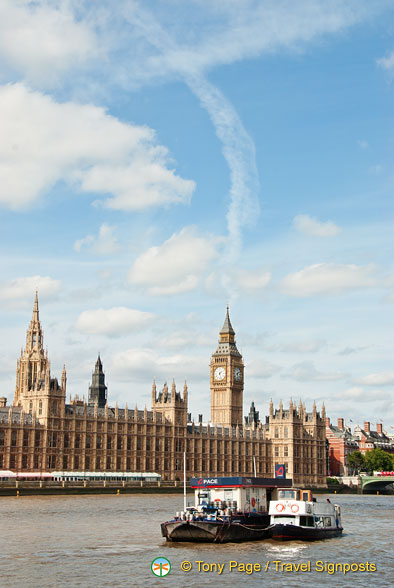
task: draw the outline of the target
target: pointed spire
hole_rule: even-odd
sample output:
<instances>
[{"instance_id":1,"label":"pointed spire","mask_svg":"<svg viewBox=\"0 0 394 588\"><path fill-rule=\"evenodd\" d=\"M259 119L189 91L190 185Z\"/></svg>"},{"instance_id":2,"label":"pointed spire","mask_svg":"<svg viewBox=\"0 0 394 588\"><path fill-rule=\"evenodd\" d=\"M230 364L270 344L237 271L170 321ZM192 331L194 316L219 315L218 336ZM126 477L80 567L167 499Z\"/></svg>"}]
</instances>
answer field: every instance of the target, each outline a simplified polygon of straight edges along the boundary
<instances>
[{"instance_id":1,"label":"pointed spire","mask_svg":"<svg viewBox=\"0 0 394 588\"><path fill-rule=\"evenodd\" d=\"M173 378L171 390L171 398L174 399L175 399L176 395L176 388L175 379Z\"/></svg>"},{"instance_id":2,"label":"pointed spire","mask_svg":"<svg viewBox=\"0 0 394 588\"><path fill-rule=\"evenodd\" d=\"M38 296L38 291L36 288L35 295L35 299L34 303L32 320L38 322L39 322L39 315Z\"/></svg>"},{"instance_id":3,"label":"pointed spire","mask_svg":"<svg viewBox=\"0 0 394 588\"><path fill-rule=\"evenodd\" d=\"M231 324L230 318L229 315L229 306L227 306L226 309L226 315L224 323L222 328L220 332L220 334L228 334L235 335L235 332Z\"/></svg>"}]
</instances>

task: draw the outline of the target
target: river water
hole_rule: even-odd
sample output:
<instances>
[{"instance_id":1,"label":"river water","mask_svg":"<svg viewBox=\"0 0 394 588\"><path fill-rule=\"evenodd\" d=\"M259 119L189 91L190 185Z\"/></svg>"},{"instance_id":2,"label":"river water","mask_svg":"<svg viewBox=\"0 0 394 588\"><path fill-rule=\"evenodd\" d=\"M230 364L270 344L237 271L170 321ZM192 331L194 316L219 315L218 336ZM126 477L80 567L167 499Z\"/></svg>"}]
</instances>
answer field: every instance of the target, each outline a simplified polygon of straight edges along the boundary
<instances>
[{"instance_id":1,"label":"river water","mask_svg":"<svg viewBox=\"0 0 394 588\"><path fill-rule=\"evenodd\" d=\"M64 496L0 497L0 588L123 588L167 585L188 588L204 586L231 587L275 586L286 588L326 586L386 588L393 584L394 570L393 539L394 513L394 496L373 496L343 495L335 496L335 501L341 505L344 531L343 537L311 543L298 542L282 543L267 541L219 545L166 543L160 532L160 523L171 518L175 511L182 510L183 497L179 495L101 495L97 496ZM158 579L151 571L152 560L161 556L171 561L171 573ZM346 575L339 569L331 573L329 564L357 564ZM261 564L261 569L248 574L241 564ZM192 570L188 573L180 570L183 561L191 562ZM376 571L360 571L360 564L375 565ZM310 571L294 571L301 562L310 567ZM224 564L221 575L209 564Z\"/></svg>"}]
</instances>

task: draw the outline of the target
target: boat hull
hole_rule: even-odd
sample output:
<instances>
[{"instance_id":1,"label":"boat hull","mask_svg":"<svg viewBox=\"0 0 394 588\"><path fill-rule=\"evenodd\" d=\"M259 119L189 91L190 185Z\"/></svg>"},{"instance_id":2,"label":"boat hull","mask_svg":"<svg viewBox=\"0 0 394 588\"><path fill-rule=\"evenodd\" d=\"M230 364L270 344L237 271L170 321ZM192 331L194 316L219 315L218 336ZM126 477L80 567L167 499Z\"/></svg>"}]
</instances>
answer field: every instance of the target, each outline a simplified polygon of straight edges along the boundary
<instances>
[{"instance_id":1,"label":"boat hull","mask_svg":"<svg viewBox=\"0 0 394 588\"><path fill-rule=\"evenodd\" d=\"M256 516L238 517L224 521L178 521L171 521L161 524L162 535L169 541L192 542L208 542L215 543L238 542L264 539L268 537L269 515L254 515Z\"/></svg>"},{"instance_id":2,"label":"boat hull","mask_svg":"<svg viewBox=\"0 0 394 588\"><path fill-rule=\"evenodd\" d=\"M332 528L302 527L295 525L276 524L269 527L267 531L269 538L279 541L297 540L308 541L320 540L330 538L336 537L342 534L343 529L341 527L337 528Z\"/></svg>"}]
</instances>

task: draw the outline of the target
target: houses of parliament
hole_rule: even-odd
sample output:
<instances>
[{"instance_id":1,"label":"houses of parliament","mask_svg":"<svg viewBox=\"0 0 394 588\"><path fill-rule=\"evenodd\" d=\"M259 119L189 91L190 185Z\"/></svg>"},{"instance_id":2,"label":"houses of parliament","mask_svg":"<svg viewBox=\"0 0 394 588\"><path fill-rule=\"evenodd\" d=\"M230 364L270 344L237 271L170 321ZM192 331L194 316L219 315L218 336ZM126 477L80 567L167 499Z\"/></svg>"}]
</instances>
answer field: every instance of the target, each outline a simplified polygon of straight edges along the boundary
<instances>
[{"instance_id":1,"label":"houses of parliament","mask_svg":"<svg viewBox=\"0 0 394 588\"><path fill-rule=\"evenodd\" d=\"M12 404L8 405L5 396L0 397L0 468L18 472L69 471L157 472L165 481L183 478L183 455L186 451L187 476L251 476L256 469L257 476L274 477L275 464L285 464L287 475L298 486L326 486L326 472L325 407L318 412L315 403L310 413L301 402L297 405L290 401L286 409L281 402L277 408L270 402L269 415L261 422L253 402L248 417L243 418L243 393L246 374L243 359L236 346L235 333L227 310L217 347L210 359L211 418L209 423L194 422L188 412L188 389L185 383L181 392L177 390L175 381L159 389L153 382L151 410L113 406L109 404L102 362L99 355L94 368L87 402L77 397L66 403L67 376L65 366L59 380L51 375L49 356L44 350L43 337L39 314L38 297L36 292L32 318L26 334L26 344L17 362L15 394Z\"/></svg>"}]
</instances>

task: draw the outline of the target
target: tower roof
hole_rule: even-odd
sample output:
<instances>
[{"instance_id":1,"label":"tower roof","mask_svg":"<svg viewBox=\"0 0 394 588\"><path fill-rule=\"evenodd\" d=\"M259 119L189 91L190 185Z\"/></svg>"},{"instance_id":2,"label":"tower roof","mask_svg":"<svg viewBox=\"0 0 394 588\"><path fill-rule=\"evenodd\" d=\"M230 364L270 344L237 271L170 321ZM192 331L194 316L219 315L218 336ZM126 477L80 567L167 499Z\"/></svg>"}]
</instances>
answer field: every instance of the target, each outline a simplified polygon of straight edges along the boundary
<instances>
[{"instance_id":1,"label":"tower roof","mask_svg":"<svg viewBox=\"0 0 394 588\"><path fill-rule=\"evenodd\" d=\"M226 315L224 323L222 328L220 332L220 334L228 334L235 335L235 332L231 324L231 323L229 315L229 308L227 305L226 311Z\"/></svg>"}]
</instances>

